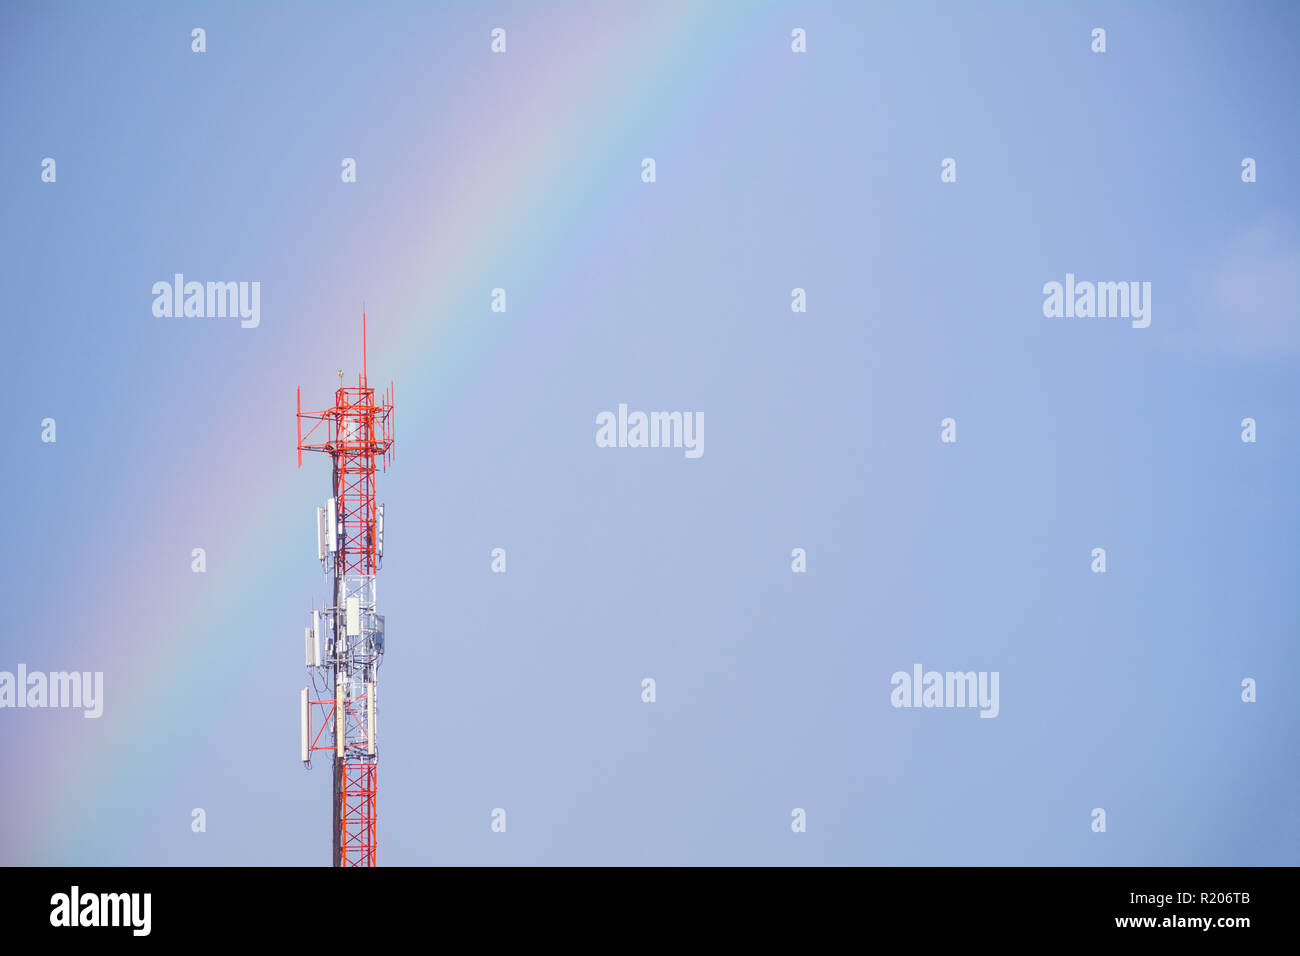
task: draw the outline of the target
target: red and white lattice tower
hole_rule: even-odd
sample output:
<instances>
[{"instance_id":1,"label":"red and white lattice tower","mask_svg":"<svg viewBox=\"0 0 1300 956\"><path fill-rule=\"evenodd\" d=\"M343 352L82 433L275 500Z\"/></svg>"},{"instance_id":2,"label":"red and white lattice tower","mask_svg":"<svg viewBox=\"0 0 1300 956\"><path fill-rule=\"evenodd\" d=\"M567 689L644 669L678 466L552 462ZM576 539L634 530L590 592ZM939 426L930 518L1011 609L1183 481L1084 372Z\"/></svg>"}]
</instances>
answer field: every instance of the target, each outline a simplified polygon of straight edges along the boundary
<instances>
[{"instance_id":1,"label":"red and white lattice tower","mask_svg":"<svg viewBox=\"0 0 1300 956\"><path fill-rule=\"evenodd\" d=\"M331 493L324 507L316 508L317 552L332 583L332 603L312 611L312 625L306 629L306 661L309 681L301 696L301 759L308 768L314 751L333 752L333 866L375 866L377 861L376 795L377 791L377 678L384 651L384 616L377 613L376 578L382 562L384 525L383 505L376 505L376 467L386 469L393 459L394 435L393 386L377 397L367 380L365 315L363 311L363 363L356 387L344 387L341 370L333 406L321 412L304 412L298 390L298 463L301 468L303 450L328 453L332 464Z\"/></svg>"}]
</instances>

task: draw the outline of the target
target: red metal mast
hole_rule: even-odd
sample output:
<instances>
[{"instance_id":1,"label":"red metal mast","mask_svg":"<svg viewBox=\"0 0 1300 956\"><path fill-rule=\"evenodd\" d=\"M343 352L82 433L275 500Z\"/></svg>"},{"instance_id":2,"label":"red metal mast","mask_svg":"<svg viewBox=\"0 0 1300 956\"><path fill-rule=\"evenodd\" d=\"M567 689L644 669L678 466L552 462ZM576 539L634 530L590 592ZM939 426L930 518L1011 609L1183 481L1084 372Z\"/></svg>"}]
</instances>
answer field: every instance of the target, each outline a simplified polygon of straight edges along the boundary
<instances>
[{"instance_id":1,"label":"red metal mast","mask_svg":"<svg viewBox=\"0 0 1300 956\"><path fill-rule=\"evenodd\" d=\"M332 581L332 603L312 613L312 625L306 629L306 661L310 683L302 692L301 759L309 768L313 751L333 750L333 866L375 866L377 861L377 675L384 651L384 617L377 613L376 580L383 556L383 505L376 505L376 468L391 464L394 447L392 385L378 397L367 381L366 317L363 310L363 368L355 388L342 386L342 371L332 407L318 412L303 412L298 389L298 461L301 468L303 450L328 453L332 463L331 498L317 510L317 553Z\"/></svg>"}]
</instances>

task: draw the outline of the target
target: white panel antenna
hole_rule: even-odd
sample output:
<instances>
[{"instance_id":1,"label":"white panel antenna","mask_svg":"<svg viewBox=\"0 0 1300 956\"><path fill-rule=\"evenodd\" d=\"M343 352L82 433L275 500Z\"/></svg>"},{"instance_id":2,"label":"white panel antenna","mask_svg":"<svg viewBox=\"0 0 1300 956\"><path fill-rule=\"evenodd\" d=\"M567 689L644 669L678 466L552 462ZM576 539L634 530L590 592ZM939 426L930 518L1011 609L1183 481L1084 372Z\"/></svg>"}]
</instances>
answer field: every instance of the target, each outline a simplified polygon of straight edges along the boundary
<instances>
[{"instance_id":1,"label":"white panel antenna","mask_svg":"<svg viewBox=\"0 0 1300 956\"><path fill-rule=\"evenodd\" d=\"M344 756L346 721L345 713L344 684L341 677L336 683L336 743L337 755L340 759Z\"/></svg>"},{"instance_id":2,"label":"white panel antenna","mask_svg":"<svg viewBox=\"0 0 1300 956\"><path fill-rule=\"evenodd\" d=\"M310 763L309 742L309 710L308 689L304 688L301 692L301 759L303 763Z\"/></svg>"},{"instance_id":3,"label":"white panel antenna","mask_svg":"<svg viewBox=\"0 0 1300 956\"><path fill-rule=\"evenodd\" d=\"M371 681L367 683L368 753L373 756L376 752L376 722L375 695L375 682Z\"/></svg>"}]
</instances>

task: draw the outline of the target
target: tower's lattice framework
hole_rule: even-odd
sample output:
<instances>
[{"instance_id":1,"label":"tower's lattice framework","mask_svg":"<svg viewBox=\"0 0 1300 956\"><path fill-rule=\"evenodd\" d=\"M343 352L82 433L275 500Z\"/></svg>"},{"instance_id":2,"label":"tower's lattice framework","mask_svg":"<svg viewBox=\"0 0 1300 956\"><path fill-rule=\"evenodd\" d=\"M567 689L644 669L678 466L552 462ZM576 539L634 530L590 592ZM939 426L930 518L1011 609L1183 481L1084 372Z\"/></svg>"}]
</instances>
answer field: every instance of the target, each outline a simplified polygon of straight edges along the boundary
<instances>
[{"instance_id":1,"label":"tower's lattice framework","mask_svg":"<svg viewBox=\"0 0 1300 956\"><path fill-rule=\"evenodd\" d=\"M309 768L314 751L332 751L333 772L333 866L375 866L377 861L377 676L384 652L384 616L378 613L376 581L383 557L383 505L376 505L376 470L392 463L394 443L393 385L378 396L367 380L365 318L363 313L363 365L356 387L344 387L341 376L332 407L319 412L303 412L298 389L298 461L301 468L303 450L327 453L332 461L331 496L316 514L317 554L332 582L331 603L314 611L305 635L308 684L301 694L301 759Z\"/></svg>"}]
</instances>

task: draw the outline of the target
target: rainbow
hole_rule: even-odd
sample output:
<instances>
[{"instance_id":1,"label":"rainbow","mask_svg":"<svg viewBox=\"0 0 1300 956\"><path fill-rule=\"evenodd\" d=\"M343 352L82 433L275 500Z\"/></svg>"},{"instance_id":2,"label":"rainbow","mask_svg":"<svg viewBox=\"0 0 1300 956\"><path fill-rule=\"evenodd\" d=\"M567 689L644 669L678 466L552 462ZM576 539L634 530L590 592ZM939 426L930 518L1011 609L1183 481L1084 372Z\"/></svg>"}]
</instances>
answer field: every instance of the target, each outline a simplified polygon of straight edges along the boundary
<instances>
[{"instance_id":1,"label":"rainbow","mask_svg":"<svg viewBox=\"0 0 1300 956\"><path fill-rule=\"evenodd\" d=\"M489 363L503 336L543 336L546 330L513 322L518 310L491 316L486 306L502 260L527 264L509 280L536 289L572 267L553 250L572 250L620 214L622 197L639 186L639 154L629 156L627 142L663 150L691 119L694 80L702 64L716 70L755 18L733 22L724 6L695 5L649 15L616 5L601 13L600 35L572 35L581 50L553 48L539 83L512 91L516 98L497 104L498 114L528 151L485 151L472 136L453 141L413 123L401 148L436 157L438 180L457 183L453 203L443 201L444 190L402 197L403 219L370 254L397 277L382 303L375 290L359 290L355 309L321 301L295 302L293 317L264 308L262 329L231 334L273 336L277 325L323 314L360 336L361 292L368 292L373 372L398 382L398 467L433 467L437 431L456 411L458 400ZM280 383L285 405L251 434L249 455L281 456L284 471L258 477L259 501L230 502L230 481L244 499L252 479L227 460L203 469L200 485L175 488L161 462L147 484L167 489L150 520L155 527L185 527L197 510L210 509L209 572L195 597L155 581L124 591L99 557L75 570L90 592L75 635L51 636L42 650L51 664L83 660L97 646L105 665L106 718L71 733L68 723L38 722L16 744L16 765L27 767L21 786L8 783L2 855L9 864L153 863L135 848L154 808L141 802L140 779L150 779L151 802L182 814L166 824L184 834L187 768L212 756L222 723L212 711L221 706L275 708L276 702L252 701L240 686L241 672L276 639L297 648L292 632L272 635L255 626L258 618L289 601L304 610L273 550L263 546L269 536L303 537L304 513L314 501L294 465L294 387L326 394L331 383L295 382L282 349L255 349L239 379ZM157 536L143 533L112 558L113 567L133 568L156 560ZM496 229L500 184L522 187L509 234ZM167 455L193 463L212 458L211 448L191 433L169 448ZM315 352L294 357L326 368L331 354L318 344ZM284 699L296 729L296 688L286 685ZM403 441L402 425L419 421L419 435ZM780 31L753 42L782 44ZM517 29L511 35L512 53L526 33ZM239 787L239 768L231 767L231 787ZM288 741L285 760L293 761L294 740ZM226 556L238 556L239 577ZM558 129L548 119L567 117Z\"/></svg>"}]
</instances>

